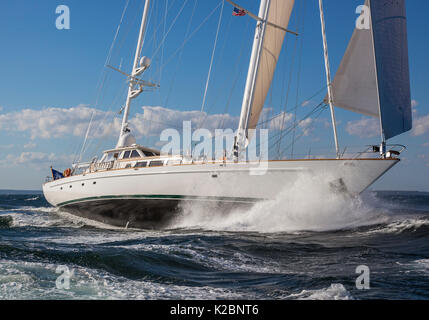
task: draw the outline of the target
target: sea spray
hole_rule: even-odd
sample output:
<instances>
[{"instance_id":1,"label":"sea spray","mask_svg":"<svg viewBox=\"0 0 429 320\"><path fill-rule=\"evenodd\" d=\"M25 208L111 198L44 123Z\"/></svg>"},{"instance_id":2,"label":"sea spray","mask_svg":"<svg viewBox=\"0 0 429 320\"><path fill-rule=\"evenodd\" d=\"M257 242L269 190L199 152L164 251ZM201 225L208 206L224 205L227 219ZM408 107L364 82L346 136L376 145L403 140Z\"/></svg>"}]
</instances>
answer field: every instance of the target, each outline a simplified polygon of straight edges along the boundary
<instances>
[{"instance_id":1,"label":"sea spray","mask_svg":"<svg viewBox=\"0 0 429 320\"><path fill-rule=\"evenodd\" d=\"M389 220L387 215L375 210L369 205L362 201L361 197L353 197L343 193L333 191L329 186L330 177L323 175L318 176L307 174L296 180L292 188L286 188L280 191L274 200L259 202L249 209L237 209L227 213L222 212L215 204L209 206L184 204L182 208L184 213L174 222L174 227L185 228L199 228L211 230L240 231L252 231L265 233L282 232L324 231L355 228L361 226L385 223Z\"/></svg>"}]
</instances>

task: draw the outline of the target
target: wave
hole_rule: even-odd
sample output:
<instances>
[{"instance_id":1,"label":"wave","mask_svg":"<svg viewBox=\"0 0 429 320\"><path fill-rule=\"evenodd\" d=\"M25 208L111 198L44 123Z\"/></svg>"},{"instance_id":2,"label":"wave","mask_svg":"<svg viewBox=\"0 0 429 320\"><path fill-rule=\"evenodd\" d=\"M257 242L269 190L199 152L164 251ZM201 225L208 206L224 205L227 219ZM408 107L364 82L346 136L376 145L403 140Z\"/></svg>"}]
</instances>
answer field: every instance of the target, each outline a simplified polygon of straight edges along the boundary
<instances>
[{"instance_id":1,"label":"wave","mask_svg":"<svg viewBox=\"0 0 429 320\"><path fill-rule=\"evenodd\" d=\"M66 266L71 274L69 290L56 288L56 280L61 274L58 265L34 262L14 262L6 260L0 260L2 267L0 271L0 299L115 299L119 300L124 299L197 299L238 299L251 296L255 298L252 294L248 294L224 288L218 288L206 286L197 287L136 280L131 280L120 276L116 276L100 270L95 270L74 265Z\"/></svg>"},{"instance_id":2,"label":"wave","mask_svg":"<svg viewBox=\"0 0 429 320\"><path fill-rule=\"evenodd\" d=\"M23 200L26 201L35 201L40 199L39 196L37 196L35 197L30 198Z\"/></svg>"},{"instance_id":3,"label":"wave","mask_svg":"<svg viewBox=\"0 0 429 320\"><path fill-rule=\"evenodd\" d=\"M290 295L286 298L292 299L303 300L352 300L354 299L344 286L345 285L339 284L331 284L331 286L327 288L315 290L303 290L299 293Z\"/></svg>"},{"instance_id":4,"label":"wave","mask_svg":"<svg viewBox=\"0 0 429 320\"><path fill-rule=\"evenodd\" d=\"M363 235L386 234L400 234L406 232L414 232L421 228L429 226L429 219L422 217L411 218L405 217L397 218L389 223L379 226L374 229L368 230L364 232L359 232L357 233Z\"/></svg>"},{"instance_id":5,"label":"wave","mask_svg":"<svg viewBox=\"0 0 429 320\"><path fill-rule=\"evenodd\" d=\"M183 206L182 215L170 226L181 228L199 228L207 230L240 231L249 231L265 233L277 233L282 232L291 233L307 231L314 231L318 232L351 229L360 227L387 223L390 219L387 212L379 208L375 209L371 204L364 201L359 197L354 198L332 192L326 186L326 177L303 176L295 182L293 187L281 191L275 200L258 203L248 210L238 209L226 214L221 212L215 208L210 208L187 204Z\"/></svg>"}]
</instances>

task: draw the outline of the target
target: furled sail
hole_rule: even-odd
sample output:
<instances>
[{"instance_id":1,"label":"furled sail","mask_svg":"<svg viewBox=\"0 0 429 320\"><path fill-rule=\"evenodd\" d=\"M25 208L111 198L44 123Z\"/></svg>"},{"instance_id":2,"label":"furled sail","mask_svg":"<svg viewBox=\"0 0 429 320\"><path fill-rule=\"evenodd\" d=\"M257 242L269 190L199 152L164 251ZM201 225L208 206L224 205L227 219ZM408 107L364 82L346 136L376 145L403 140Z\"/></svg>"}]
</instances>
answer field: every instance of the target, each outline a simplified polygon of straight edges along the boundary
<instances>
[{"instance_id":1,"label":"furled sail","mask_svg":"<svg viewBox=\"0 0 429 320\"><path fill-rule=\"evenodd\" d=\"M366 0L365 5L370 8L371 18L370 29L355 29L343 59L332 84L334 105L339 107L369 116L380 117L385 140L410 130L412 125L410 86L408 56L407 34L405 4L405 0L388 1L380 0Z\"/></svg>"},{"instance_id":2,"label":"furled sail","mask_svg":"<svg viewBox=\"0 0 429 320\"><path fill-rule=\"evenodd\" d=\"M258 123L259 118L269 91L278 60L286 33L283 29L276 27L277 26L287 29L295 0L271 0L268 15L268 21L272 24L267 24L263 43L263 47L258 66L258 71L254 89L253 100L251 104L249 121L248 122L248 129L255 129Z\"/></svg>"}]
</instances>

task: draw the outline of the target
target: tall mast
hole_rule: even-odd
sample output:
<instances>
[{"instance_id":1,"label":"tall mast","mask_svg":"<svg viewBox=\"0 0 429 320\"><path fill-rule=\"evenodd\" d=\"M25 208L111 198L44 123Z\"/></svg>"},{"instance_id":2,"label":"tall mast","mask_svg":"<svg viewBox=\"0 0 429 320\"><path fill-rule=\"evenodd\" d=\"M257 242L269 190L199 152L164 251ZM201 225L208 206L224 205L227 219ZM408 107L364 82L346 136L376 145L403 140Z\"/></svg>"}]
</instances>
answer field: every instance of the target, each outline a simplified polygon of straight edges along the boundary
<instances>
[{"instance_id":1,"label":"tall mast","mask_svg":"<svg viewBox=\"0 0 429 320\"><path fill-rule=\"evenodd\" d=\"M261 0L260 8L258 16L262 18L257 24L250 62L244 95L242 105L242 109L239 124L237 135L236 134L234 145L234 159L237 160L240 152L246 145L248 125L254 93L258 72L258 68L263 46L270 5L271 0Z\"/></svg>"},{"instance_id":2,"label":"tall mast","mask_svg":"<svg viewBox=\"0 0 429 320\"><path fill-rule=\"evenodd\" d=\"M331 115L334 136L336 151L336 156L339 160L340 155L338 139L336 123L335 112L333 104L333 95L331 77L330 66L329 62L328 47L326 34L325 23L323 8L323 4L322 0L319 0L320 16L322 31L324 54L326 74L327 83L328 91L328 97Z\"/></svg>"},{"instance_id":3,"label":"tall mast","mask_svg":"<svg viewBox=\"0 0 429 320\"><path fill-rule=\"evenodd\" d=\"M150 2L150 0L146 0L144 8L142 20L140 30L136 52L131 76L129 80L129 88L125 106L120 135L119 140L125 134L129 132L128 123L129 111L131 103L131 100L135 98L143 91L143 87L140 85L136 90L137 84L135 81L137 76L143 72L148 66L139 66L139 60L140 56L143 45L146 28L148 17Z\"/></svg>"}]
</instances>

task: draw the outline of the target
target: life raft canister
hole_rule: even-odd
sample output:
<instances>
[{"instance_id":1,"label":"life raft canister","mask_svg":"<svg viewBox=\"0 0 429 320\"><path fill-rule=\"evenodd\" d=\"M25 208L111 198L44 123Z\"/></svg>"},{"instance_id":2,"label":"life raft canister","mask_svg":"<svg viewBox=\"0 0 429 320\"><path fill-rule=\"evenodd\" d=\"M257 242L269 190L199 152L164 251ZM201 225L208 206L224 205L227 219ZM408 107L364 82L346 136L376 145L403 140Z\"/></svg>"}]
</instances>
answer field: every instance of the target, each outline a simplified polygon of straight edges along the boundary
<instances>
[{"instance_id":1,"label":"life raft canister","mask_svg":"<svg viewBox=\"0 0 429 320\"><path fill-rule=\"evenodd\" d=\"M64 173L64 177L70 177L71 175L71 169L69 168L65 170Z\"/></svg>"}]
</instances>

